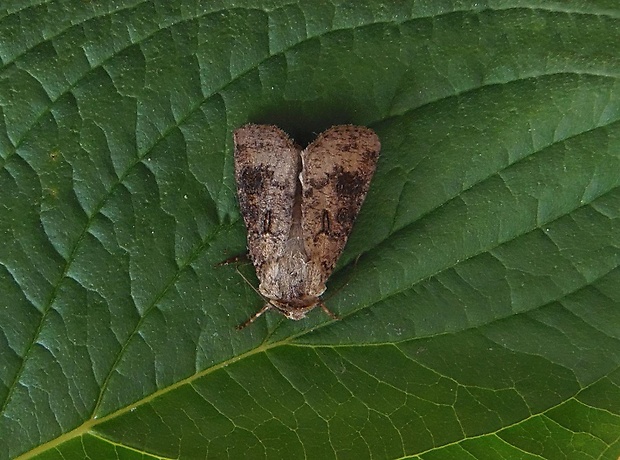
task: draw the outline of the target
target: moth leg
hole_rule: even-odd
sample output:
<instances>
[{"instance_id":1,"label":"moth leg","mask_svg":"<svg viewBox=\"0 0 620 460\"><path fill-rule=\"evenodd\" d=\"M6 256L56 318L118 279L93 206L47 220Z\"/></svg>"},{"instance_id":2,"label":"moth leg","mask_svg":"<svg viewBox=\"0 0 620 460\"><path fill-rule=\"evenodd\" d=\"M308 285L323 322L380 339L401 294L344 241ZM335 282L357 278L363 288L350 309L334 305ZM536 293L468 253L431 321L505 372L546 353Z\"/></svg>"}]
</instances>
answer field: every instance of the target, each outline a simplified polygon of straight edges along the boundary
<instances>
[{"instance_id":1,"label":"moth leg","mask_svg":"<svg viewBox=\"0 0 620 460\"><path fill-rule=\"evenodd\" d=\"M243 323L237 326L236 329L239 331L243 329L247 326L252 323L264 313L269 309L271 308L271 304L270 303L266 303L260 310L249 318Z\"/></svg>"},{"instance_id":2,"label":"moth leg","mask_svg":"<svg viewBox=\"0 0 620 460\"><path fill-rule=\"evenodd\" d=\"M215 266L221 266L228 265L230 264L243 262L244 263L249 263L248 253L243 253L245 254L240 254L229 258L216 264Z\"/></svg>"},{"instance_id":3,"label":"moth leg","mask_svg":"<svg viewBox=\"0 0 620 460\"><path fill-rule=\"evenodd\" d=\"M242 324L237 326L236 328L238 331L241 330L247 326L252 323L259 317L269 309L271 308L271 305L268 301L257 313L252 316ZM261 294L240 271L238 267L236 267L236 271L249 286L262 298L264 298Z\"/></svg>"},{"instance_id":4,"label":"moth leg","mask_svg":"<svg viewBox=\"0 0 620 460\"><path fill-rule=\"evenodd\" d=\"M336 320L340 320L340 317L334 313L330 310L328 308L323 302L320 302L319 304L322 310L329 316L333 319Z\"/></svg>"},{"instance_id":5,"label":"moth leg","mask_svg":"<svg viewBox=\"0 0 620 460\"><path fill-rule=\"evenodd\" d=\"M350 264L343 270L347 270L347 273L345 273L345 281L341 285L336 288L329 288L331 289L329 293L330 295L325 299L328 300L333 297L345 287L346 287L352 276L355 268L362 254L359 254L355 259L352 264Z\"/></svg>"}]
</instances>

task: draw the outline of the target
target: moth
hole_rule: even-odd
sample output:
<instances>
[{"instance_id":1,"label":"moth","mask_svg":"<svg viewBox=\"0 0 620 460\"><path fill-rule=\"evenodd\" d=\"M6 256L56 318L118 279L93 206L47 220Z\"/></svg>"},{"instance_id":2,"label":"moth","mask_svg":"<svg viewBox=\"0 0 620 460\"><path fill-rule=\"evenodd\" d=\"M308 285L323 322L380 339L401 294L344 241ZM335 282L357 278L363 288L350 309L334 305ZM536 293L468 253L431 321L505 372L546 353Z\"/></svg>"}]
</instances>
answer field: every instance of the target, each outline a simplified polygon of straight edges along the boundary
<instances>
[{"instance_id":1,"label":"moth","mask_svg":"<svg viewBox=\"0 0 620 460\"><path fill-rule=\"evenodd\" d=\"M238 328L246 327L270 308L293 320L299 320L318 305L331 317L338 319L323 303L319 297L326 291L326 282L342 252L360 208L366 196L379 157L380 141L374 131L366 127L347 125L334 126L321 134L303 150L293 142L286 133L276 126L249 124L234 131L234 164L240 210L247 228L249 256L255 267L260 284L258 290L267 302L261 309Z\"/></svg>"}]
</instances>

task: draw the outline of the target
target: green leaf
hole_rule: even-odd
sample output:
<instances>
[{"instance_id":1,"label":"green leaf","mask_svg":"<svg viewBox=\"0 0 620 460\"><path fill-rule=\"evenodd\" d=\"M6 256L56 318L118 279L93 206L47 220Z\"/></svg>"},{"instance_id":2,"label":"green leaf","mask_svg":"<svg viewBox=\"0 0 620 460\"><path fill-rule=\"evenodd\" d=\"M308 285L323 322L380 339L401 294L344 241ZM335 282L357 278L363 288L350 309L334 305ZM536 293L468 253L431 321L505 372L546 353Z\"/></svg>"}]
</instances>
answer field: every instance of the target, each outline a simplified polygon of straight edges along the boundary
<instances>
[{"instance_id":1,"label":"green leaf","mask_svg":"<svg viewBox=\"0 0 620 460\"><path fill-rule=\"evenodd\" d=\"M620 12L616 1L321 1L24 1L10 0L0 8L0 458L237 458L616 459L620 454ZM216 264L245 250L245 230L239 215L232 172L232 130L248 122L276 123L302 143L333 124L351 123L373 127L383 141L379 167L344 254L328 285L326 304L343 318L336 323L317 309L307 319L293 323L271 311L241 332L234 328L258 310L263 302L232 267ZM239 267L256 284L251 265Z\"/></svg>"}]
</instances>

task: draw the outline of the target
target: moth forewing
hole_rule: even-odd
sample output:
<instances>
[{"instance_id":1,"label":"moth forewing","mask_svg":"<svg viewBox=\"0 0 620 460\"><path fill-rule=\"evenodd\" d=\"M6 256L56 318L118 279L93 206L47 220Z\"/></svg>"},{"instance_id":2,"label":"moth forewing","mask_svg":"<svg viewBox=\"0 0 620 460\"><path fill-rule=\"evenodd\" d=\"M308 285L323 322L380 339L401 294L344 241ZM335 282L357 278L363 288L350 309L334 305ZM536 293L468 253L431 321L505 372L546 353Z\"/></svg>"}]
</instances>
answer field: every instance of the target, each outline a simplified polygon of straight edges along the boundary
<instances>
[{"instance_id":1,"label":"moth forewing","mask_svg":"<svg viewBox=\"0 0 620 460\"><path fill-rule=\"evenodd\" d=\"M302 195L302 228L305 246L309 257L319 268L322 284L327 280L343 250L358 213L369 189L370 182L375 171L380 149L380 143L377 135L370 128L348 125L333 127L324 132L301 153L303 167L301 175Z\"/></svg>"},{"instance_id":2,"label":"moth forewing","mask_svg":"<svg viewBox=\"0 0 620 460\"><path fill-rule=\"evenodd\" d=\"M368 189L379 156L380 142L375 133L369 128L346 125L331 127L301 152L284 132L275 126L250 124L240 128L234 132L235 154L235 170L240 208L248 233L249 254L260 282L259 291L267 300L267 304L241 327L252 322L266 310L275 309L290 319L299 320L317 305L333 316L318 297L325 291L325 283L339 258Z\"/></svg>"}]
</instances>

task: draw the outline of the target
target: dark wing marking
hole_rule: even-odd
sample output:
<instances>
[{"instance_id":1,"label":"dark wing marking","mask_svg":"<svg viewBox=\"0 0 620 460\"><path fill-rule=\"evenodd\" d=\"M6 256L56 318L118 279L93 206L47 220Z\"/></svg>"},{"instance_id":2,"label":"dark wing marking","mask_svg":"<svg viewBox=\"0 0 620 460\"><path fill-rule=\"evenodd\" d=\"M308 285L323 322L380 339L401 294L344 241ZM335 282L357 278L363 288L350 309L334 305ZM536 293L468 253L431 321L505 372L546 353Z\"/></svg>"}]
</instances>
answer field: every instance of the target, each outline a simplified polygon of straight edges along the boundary
<instances>
[{"instance_id":1,"label":"dark wing marking","mask_svg":"<svg viewBox=\"0 0 620 460\"><path fill-rule=\"evenodd\" d=\"M322 274L324 283L331 273L344 247L356 217L367 193L371 179L375 171L380 149L379 137L369 128L349 125L335 126L324 132L301 153L302 161L301 181L302 185L302 230L306 251L311 262L318 265Z\"/></svg>"}]
</instances>

